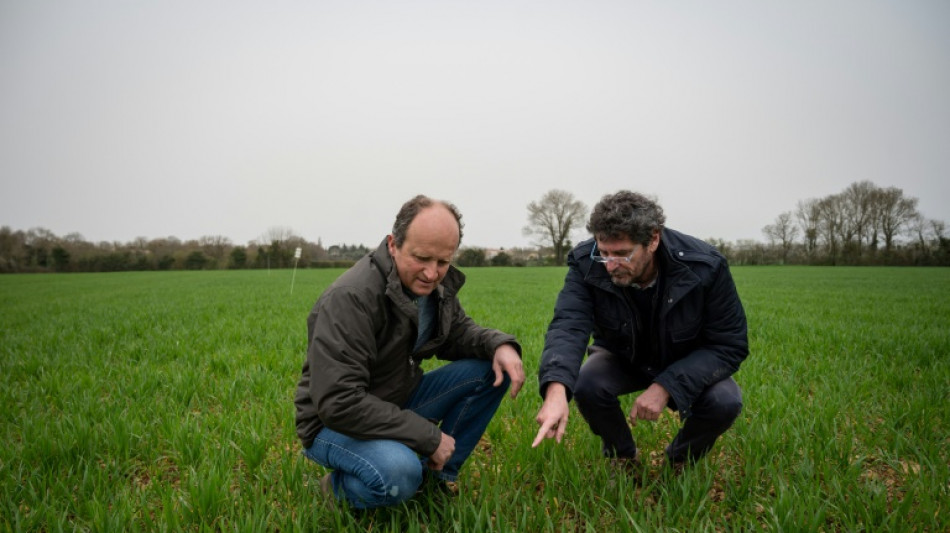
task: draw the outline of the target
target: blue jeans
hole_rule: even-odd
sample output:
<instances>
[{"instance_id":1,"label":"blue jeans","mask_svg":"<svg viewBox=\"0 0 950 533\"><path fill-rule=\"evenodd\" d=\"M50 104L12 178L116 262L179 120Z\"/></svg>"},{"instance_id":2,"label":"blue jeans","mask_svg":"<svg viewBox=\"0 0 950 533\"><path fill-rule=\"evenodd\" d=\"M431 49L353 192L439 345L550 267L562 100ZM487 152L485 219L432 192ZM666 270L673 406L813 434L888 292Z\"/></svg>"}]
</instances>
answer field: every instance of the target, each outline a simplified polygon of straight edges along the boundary
<instances>
[{"instance_id":1,"label":"blue jeans","mask_svg":"<svg viewBox=\"0 0 950 533\"><path fill-rule=\"evenodd\" d=\"M361 440L349 437L328 428L323 428L318 434L311 447L303 451L306 457L331 470L332 487L336 497L345 499L351 507L361 509L392 505L408 500L415 494L422 482L427 458L421 457L406 445L392 440ZM495 377L490 361L466 359L448 364L425 374L404 407L427 419L439 421L441 430L455 439L455 452L441 471L429 471L429 475L448 481L456 481L460 469L479 441L508 388L510 381L507 375L502 385L493 387Z\"/></svg>"},{"instance_id":2,"label":"blue jeans","mask_svg":"<svg viewBox=\"0 0 950 533\"><path fill-rule=\"evenodd\" d=\"M653 376L632 366L626 361L603 349L592 349L589 357L581 368L574 392L575 401L579 410L594 433L602 438L603 454L608 457L634 457L637 451L627 419L621 408L618 396L646 389L653 381ZM692 414L686 419L681 429L666 450L667 459L673 462L696 461L710 451L716 441L732 424L741 412L742 404L741 391L734 379L730 377L710 385L700 394L691 407ZM671 400L668 405L676 411L676 406Z\"/></svg>"}]
</instances>

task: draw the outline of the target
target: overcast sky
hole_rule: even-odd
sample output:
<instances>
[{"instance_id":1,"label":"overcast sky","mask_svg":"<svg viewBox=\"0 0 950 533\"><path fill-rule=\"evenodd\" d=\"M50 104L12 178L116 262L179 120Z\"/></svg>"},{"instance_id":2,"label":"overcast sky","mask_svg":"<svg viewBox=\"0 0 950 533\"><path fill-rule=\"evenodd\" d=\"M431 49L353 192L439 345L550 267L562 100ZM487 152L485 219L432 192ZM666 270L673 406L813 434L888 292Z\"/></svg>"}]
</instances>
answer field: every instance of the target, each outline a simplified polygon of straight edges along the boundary
<instances>
[{"instance_id":1,"label":"overcast sky","mask_svg":"<svg viewBox=\"0 0 950 533\"><path fill-rule=\"evenodd\" d=\"M804 199L828 196L859 180L901 188L928 218L950 222L950 6L946 0L682 1L268 1L2 1L0 9L0 223L18 231L40 226L62 236L75 231L94 242L175 236L184 240L220 234L241 245L281 226L313 242L375 245L388 232L401 202L420 192L458 204L466 224L463 246L526 247L527 204L554 188L566 190L591 207L604 194L627 188L656 196L666 210L668 226L705 238L765 240L761 228Z\"/></svg>"}]
</instances>

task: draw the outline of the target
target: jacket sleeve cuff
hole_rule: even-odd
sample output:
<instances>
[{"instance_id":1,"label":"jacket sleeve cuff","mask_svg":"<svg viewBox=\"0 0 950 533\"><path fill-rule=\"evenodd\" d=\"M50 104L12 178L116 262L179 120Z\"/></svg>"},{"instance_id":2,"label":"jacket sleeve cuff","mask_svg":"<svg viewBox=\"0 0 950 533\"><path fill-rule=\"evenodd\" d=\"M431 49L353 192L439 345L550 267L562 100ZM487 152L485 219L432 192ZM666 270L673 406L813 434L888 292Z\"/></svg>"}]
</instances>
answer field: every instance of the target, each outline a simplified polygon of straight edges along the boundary
<instances>
[{"instance_id":1,"label":"jacket sleeve cuff","mask_svg":"<svg viewBox=\"0 0 950 533\"><path fill-rule=\"evenodd\" d=\"M492 350L492 358L494 357L494 353L496 352L498 348L506 344L511 345L516 351L521 358L522 356L522 348L520 344L516 341L515 337L511 336L506 336L506 338L501 339L500 342L495 343L495 345Z\"/></svg>"},{"instance_id":2,"label":"jacket sleeve cuff","mask_svg":"<svg viewBox=\"0 0 950 533\"><path fill-rule=\"evenodd\" d=\"M547 388L550 383L561 383L565 388L566 398L569 403L573 397L573 388L574 382L560 379L546 379L539 383L539 392L543 402L546 398Z\"/></svg>"},{"instance_id":3,"label":"jacket sleeve cuff","mask_svg":"<svg viewBox=\"0 0 950 533\"><path fill-rule=\"evenodd\" d=\"M436 451L441 443L441 435L442 433L438 426L434 424L429 424L429 434L421 440L419 447L415 450L422 456L428 458Z\"/></svg>"},{"instance_id":4,"label":"jacket sleeve cuff","mask_svg":"<svg viewBox=\"0 0 950 533\"><path fill-rule=\"evenodd\" d=\"M691 408L692 400L686 397L682 390L671 376L664 374L660 374L654 381L660 385L668 392L673 403L676 407L681 419L687 419L691 414Z\"/></svg>"}]
</instances>

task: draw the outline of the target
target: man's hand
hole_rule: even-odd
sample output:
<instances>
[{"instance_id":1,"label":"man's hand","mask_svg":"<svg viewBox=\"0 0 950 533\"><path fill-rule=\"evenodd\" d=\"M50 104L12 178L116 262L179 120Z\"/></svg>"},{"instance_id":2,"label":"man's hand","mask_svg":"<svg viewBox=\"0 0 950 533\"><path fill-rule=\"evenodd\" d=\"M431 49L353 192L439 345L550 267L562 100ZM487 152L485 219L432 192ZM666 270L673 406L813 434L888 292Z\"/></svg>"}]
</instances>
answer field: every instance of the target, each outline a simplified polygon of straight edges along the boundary
<instances>
[{"instance_id":1,"label":"man's hand","mask_svg":"<svg viewBox=\"0 0 950 533\"><path fill-rule=\"evenodd\" d=\"M455 449L455 439L451 436L443 432L441 435L441 439L438 449L428 458L428 465L429 469L438 471L442 470L444 466L454 453Z\"/></svg>"},{"instance_id":2,"label":"man's hand","mask_svg":"<svg viewBox=\"0 0 950 533\"><path fill-rule=\"evenodd\" d=\"M504 373L507 373L511 381L510 390L510 394L511 398L515 398L525 382L525 376L521 359L514 347L509 344L503 344L496 349L493 359L492 368L496 378L493 386L498 387L503 383Z\"/></svg>"},{"instance_id":3,"label":"man's hand","mask_svg":"<svg viewBox=\"0 0 950 533\"><path fill-rule=\"evenodd\" d=\"M532 444L533 448L538 446L545 438L553 438L560 443L566 430L566 426L569 414L569 409L565 386L557 382L551 382L547 387L543 404L536 418L536 422L541 426Z\"/></svg>"},{"instance_id":4,"label":"man's hand","mask_svg":"<svg viewBox=\"0 0 950 533\"><path fill-rule=\"evenodd\" d=\"M664 387L657 383L653 383L640 395L637 398L630 412L630 420L633 425L636 425L638 419L653 421L658 420L659 416L665 408L669 400L670 396Z\"/></svg>"}]
</instances>

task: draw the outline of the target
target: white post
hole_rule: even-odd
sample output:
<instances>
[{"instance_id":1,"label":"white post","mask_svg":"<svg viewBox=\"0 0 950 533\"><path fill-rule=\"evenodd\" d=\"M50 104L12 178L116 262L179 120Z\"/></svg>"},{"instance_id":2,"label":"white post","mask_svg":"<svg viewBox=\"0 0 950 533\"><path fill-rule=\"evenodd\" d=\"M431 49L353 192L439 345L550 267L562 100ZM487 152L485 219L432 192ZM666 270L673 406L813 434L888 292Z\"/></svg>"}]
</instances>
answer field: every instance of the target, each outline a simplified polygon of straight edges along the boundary
<instances>
[{"instance_id":1,"label":"white post","mask_svg":"<svg viewBox=\"0 0 950 533\"><path fill-rule=\"evenodd\" d=\"M291 295L293 292L294 284L297 265L298 261L301 256L302 251L300 247L297 247L294 254L295 262L292 279L291 290Z\"/></svg>"}]
</instances>

